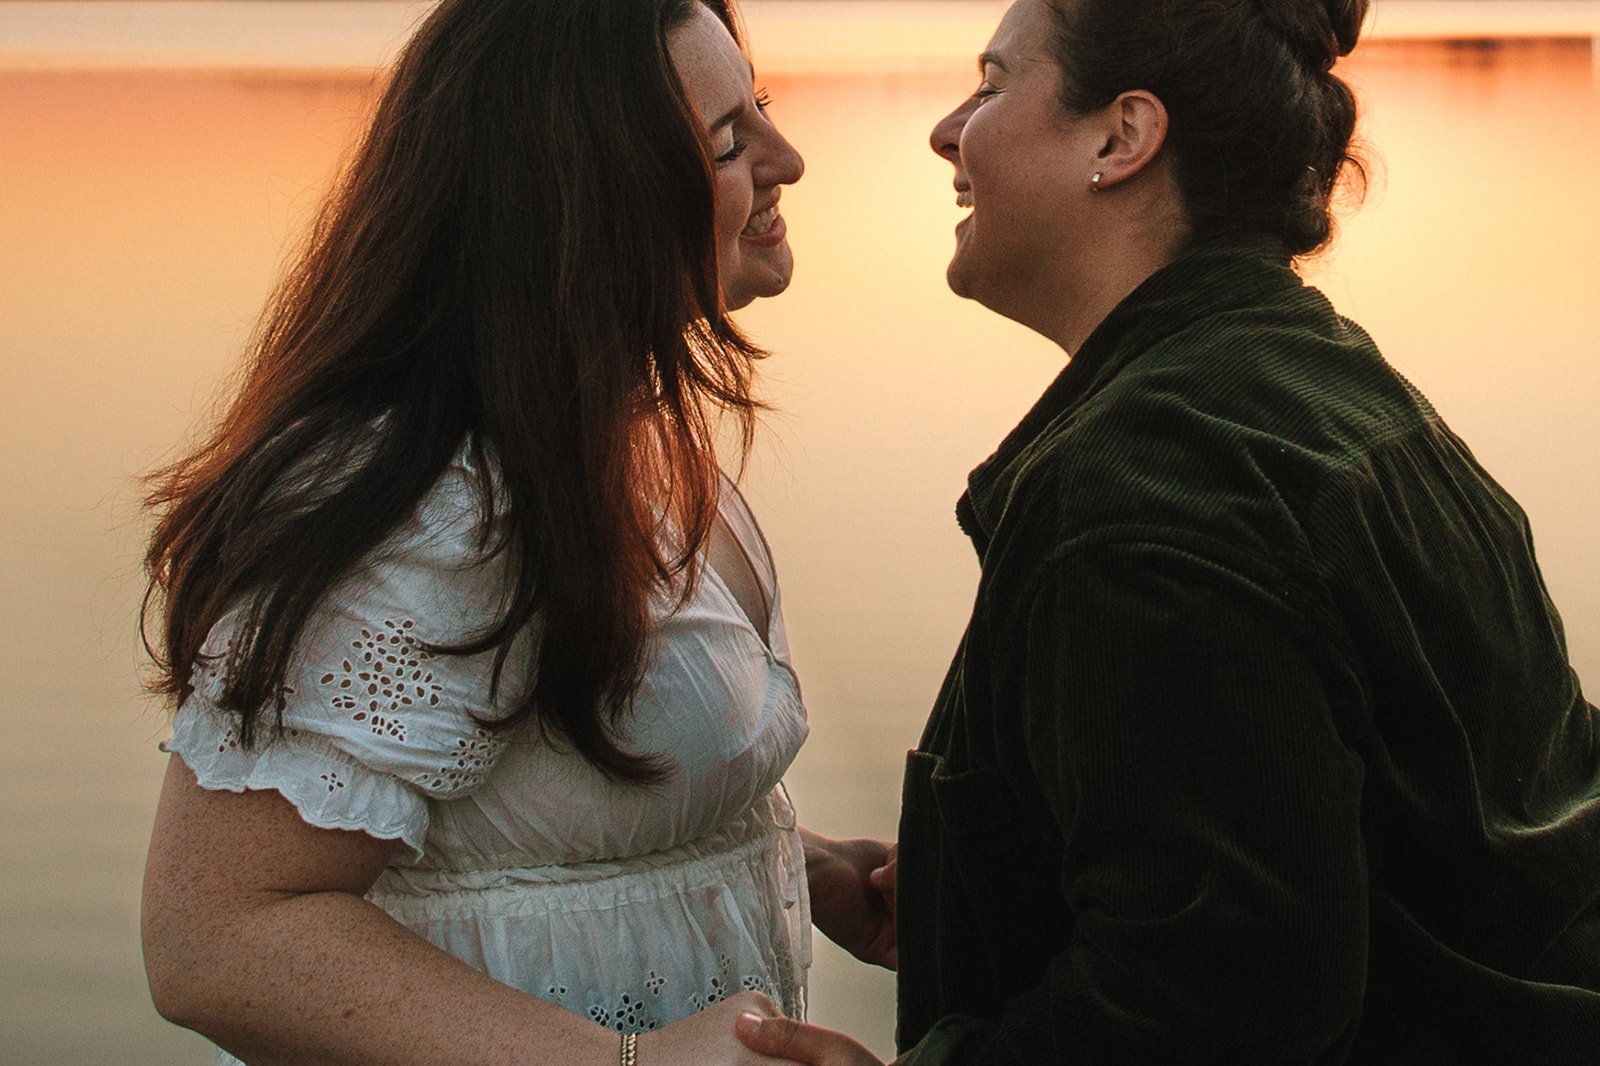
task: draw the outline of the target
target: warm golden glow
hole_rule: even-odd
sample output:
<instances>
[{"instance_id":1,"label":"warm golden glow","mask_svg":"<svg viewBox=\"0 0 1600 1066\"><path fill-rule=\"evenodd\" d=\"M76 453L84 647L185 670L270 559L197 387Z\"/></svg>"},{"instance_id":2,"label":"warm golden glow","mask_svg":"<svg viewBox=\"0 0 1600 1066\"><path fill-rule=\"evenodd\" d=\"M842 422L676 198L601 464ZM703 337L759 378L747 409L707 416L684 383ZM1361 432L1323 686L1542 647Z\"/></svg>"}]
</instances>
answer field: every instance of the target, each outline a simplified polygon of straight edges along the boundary
<instances>
[{"instance_id":1,"label":"warm golden glow","mask_svg":"<svg viewBox=\"0 0 1600 1066\"><path fill-rule=\"evenodd\" d=\"M193 69L286 68L330 70L383 66L393 58L413 25L434 6L430 0L256 0L244 4L209 0L8 0L0 6L0 67L15 69ZM1008 0L749 0L741 6L746 21L756 29L768 67L801 72L941 69L953 60L967 62L1010 4ZM1600 38L1600 0L1374 0L1364 35L1366 40L1555 38L1584 39Z\"/></svg>"},{"instance_id":2,"label":"warm golden glow","mask_svg":"<svg viewBox=\"0 0 1600 1066\"><path fill-rule=\"evenodd\" d=\"M162 725L133 695L140 530L133 475L152 466L194 427L236 363L264 296L370 103L373 72L421 7L411 3L47 4L0 2L0 395L4 402L0 592L12 623L0 654L8 695L0 715L0 796L13 866L0 882L0 926L15 934L0 983L0 1023L20 1060L139 1062L206 1061L150 1013L131 928ZM814 729L791 784L807 819L834 832L893 833L899 770L962 628L977 568L950 512L964 479L1060 368L1064 355L1039 338L947 293L943 278L958 218L949 167L927 150L928 129L974 87L973 65L1003 2L861 3L755 0L746 9L759 79L774 96L773 116L808 159L807 176L782 199L798 264L791 292L743 311L741 320L775 355L762 372L776 411L748 472L747 490L772 540ZM1600 382L1600 77L1588 39L1445 44L1373 39L1343 67L1360 90L1375 163L1372 193L1312 275L1341 309L1365 325L1527 507L1579 672L1600 688L1600 568L1594 561ZM812 1016L850 1027L887 1052L889 979L846 966L822 945ZM1491 16L1562 9L1576 19L1600 4L1456 3L1456 36ZM1449 14L1426 0L1381 0L1375 30L1397 35L1401 17Z\"/></svg>"}]
</instances>

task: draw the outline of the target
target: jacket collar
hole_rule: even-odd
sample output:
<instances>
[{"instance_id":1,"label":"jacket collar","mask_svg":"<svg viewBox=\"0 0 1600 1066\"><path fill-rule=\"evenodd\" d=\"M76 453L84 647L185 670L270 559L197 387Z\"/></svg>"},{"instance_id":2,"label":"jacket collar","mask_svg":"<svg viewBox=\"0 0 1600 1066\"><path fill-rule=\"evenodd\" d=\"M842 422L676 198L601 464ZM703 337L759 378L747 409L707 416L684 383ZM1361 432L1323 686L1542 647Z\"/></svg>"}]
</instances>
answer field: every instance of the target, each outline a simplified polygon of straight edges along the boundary
<instances>
[{"instance_id":1,"label":"jacket collar","mask_svg":"<svg viewBox=\"0 0 1600 1066\"><path fill-rule=\"evenodd\" d=\"M958 521L983 557L1022 467L1021 460L1035 443L1080 407L1142 353L1202 317L1257 302L1275 290L1287 294L1303 287L1280 243L1269 238L1232 235L1197 241L1176 259L1147 278L1100 323L1029 412L1004 439L993 454L969 474L968 487L956 506Z\"/></svg>"}]
</instances>

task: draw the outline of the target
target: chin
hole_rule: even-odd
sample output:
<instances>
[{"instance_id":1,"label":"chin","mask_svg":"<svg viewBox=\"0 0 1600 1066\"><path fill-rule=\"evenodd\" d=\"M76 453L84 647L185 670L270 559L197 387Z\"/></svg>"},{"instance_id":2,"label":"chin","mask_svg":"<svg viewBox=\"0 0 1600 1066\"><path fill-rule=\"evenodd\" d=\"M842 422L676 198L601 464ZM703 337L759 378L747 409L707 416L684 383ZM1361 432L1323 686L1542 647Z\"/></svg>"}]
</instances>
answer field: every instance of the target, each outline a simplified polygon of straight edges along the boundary
<instances>
[{"instance_id":1,"label":"chin","mask_svg":"<svg viewBox=\"0 0 1600 1066\"><path fill-rule=\"evenodd\" d=\"M947 268L946 279L949 289L957 296L970 299L975 298L971 279L967 278L960 265L959 258L954 258Z\"/></svg>"},{"instance_id":2,"label":"chin","mask_svg":"<svg viewBox=\"0 0 1600 1066\"><path fill-rule=\"evenodd\" d=\"M789 286L791 275L783 274L754 279L741 279L741 283L725 288L723 294L725 307L731 311L743 308L760 298L769 298L782 294Z\"/></svg>"}]
</instances>

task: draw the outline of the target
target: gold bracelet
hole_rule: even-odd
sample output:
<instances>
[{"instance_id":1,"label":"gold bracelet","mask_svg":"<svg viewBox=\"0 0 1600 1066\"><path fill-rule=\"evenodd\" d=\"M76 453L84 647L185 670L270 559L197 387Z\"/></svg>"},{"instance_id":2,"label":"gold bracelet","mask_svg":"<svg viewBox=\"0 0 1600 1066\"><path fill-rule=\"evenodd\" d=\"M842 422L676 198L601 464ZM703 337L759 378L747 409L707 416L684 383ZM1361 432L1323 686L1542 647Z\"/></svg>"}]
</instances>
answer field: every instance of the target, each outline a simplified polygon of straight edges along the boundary
<instances>
[{"instance_id":1,"label":"gold bracelet","mask_svg":"<svg viewBox=\"0 0 1600 1066\"><path fill-rule=\"evenodd\" d=\"M628 1033L621 1036L621 1047L620 1066L636 1066L637 1060L637 1047L638 1033Z\"/></svg>"}]
</instances>

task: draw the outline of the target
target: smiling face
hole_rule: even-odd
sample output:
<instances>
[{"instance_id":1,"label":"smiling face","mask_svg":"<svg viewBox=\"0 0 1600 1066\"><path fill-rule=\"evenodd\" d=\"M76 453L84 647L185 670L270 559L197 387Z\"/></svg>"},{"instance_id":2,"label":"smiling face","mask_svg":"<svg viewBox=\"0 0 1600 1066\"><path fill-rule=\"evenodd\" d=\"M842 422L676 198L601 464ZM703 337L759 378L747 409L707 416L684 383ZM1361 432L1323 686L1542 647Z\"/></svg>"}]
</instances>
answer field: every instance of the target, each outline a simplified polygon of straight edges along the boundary
<instances>
[{"instance_id":1,"label":"smiling face","mask_svg":"<svg viewBox=\"0 0 1600 1066\"><path fill-rule=\"evenodd\" d=\"M720 280L725 304L730 310L742 307L759 297L778 295L788 286L794 264L786 238L786 223L778 212L779 186L797 181L803 172L803 159L765 116L765 102L753 92L753 71L726 27L706 6L697 3L690 18L668 32L668 50L689 102L708 131L715 162L714 184L716 240Z\"/></svg>"},{"instance_id":2,"label":"smiling face","mask_svg":"<svg viewBox=\"0 0 1600 1066\"><path fill-rule=\"evenodd\" d=\"M1089 180L1101 145L1096 127L1066 112L1060 101L1060 69L1050 55L1052 15L1044 0L1018 0L1006 13L980 60L981 83L975 93L936 126L930 139L934 151L954 165L958 204L972 211L957 227L957 247L946 274L953 291L1031 326L1048 304L1062 299L1059 270L1080 254L1087 238L1080 223L1092 192Z\"/></svg>"}]
</instances>

